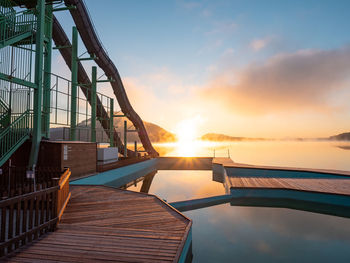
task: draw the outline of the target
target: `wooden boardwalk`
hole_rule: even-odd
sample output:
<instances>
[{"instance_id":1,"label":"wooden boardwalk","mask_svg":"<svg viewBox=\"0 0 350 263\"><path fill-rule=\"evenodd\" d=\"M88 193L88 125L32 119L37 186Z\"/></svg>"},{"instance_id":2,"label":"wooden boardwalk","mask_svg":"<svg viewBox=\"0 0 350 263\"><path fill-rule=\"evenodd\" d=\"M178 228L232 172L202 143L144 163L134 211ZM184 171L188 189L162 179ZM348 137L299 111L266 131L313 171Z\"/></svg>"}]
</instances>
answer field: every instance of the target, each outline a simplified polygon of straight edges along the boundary
<instances>
[{"instance_id":1,"label":"wooden boardwalk","mask_svg":"<svg viewBox=\"0 0 350 263\"><path fill-rule=\"evenodd\" d=\"M300 168L264 166L235 163L230 158L213 158L213 164L222 165L226 170L227 178L226 183L229 188L252 189L256 189L260 188L267 189L285 189L303 191L324 193L344 195L350 196L350 172L346 171ZM246 174L239 176L242 169L246 169L250 171L249 175ZM236 171L234 168L240 169ZM286 177L286 171L288 174Z\"/></svg>"},{"instance_id":2,"label":"wooden boardwalk","mask_svg":"<svg viewBox=\"0 0 350 263\"><path fill-rule=\"evenodd\" d=\"M281 178L259 177L246 177L228 176L228 181L231 188L254 188L285 189L316 192L335 194L348 195L350 196L350 178L339 179L335 179L311 178Z\"/></svg>"},{"instance_id":3,"label":"wooden boardwalk","mask_svg":"<svg viewBox=\"0 0 350 263\"><path fill-rule=\"evenodd\" d=\"M101 186L71 186L72 196L57 230L46 235L37 241L17 251L6 258L6 262L177 262L184 246L192 224L191 220L185 217L155 196Z\"/></svg>"}]
</instances>

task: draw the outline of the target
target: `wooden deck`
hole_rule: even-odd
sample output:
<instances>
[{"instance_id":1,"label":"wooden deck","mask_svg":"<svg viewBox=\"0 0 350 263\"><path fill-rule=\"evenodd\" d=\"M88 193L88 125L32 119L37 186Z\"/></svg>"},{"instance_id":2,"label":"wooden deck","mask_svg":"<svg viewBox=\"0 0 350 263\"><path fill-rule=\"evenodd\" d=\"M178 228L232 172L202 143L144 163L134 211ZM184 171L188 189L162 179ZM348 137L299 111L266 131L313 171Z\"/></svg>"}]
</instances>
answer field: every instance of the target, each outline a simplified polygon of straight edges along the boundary
<instances>
[{"instance_id":1,"label":"wooden deck","mask_svg":"<svg viewBox=\"0 0 350 263\"><path fill-rule=\"evenodd\" d=\"M228 181L231 188L258 188L281 189L285 189L316 192L335 194L348 195L350 196L350 178L340 179L306 178L277 178L255 177L244 177L228 176Z\"/></svg>"},{"instance_id":2,"label":"wooden deck","mask_svg":"<svg viewBox=\"0 0 350 263\"><path fill-rule=\"evenodd\" d=\"M48 234L34 243L23 248L6 258L7 262L177 262L181 253L192 224L191 220L188 219L155 196L101 186L71 186L72 193L71 200L56 231Z\"/></svg>"},{"instance_id":3,"label":"wooden deck","mask_svg":"<svg viewBox=\"0 0 350 263\"><path fill-rule=\"evenodd\" d=\"M332 194L345 195L350 196L350 172L346 171L302 168L269 166L254 165L235 163L229 158L213 158L213 164L222 165L226 170L227 178L226 183L228 188L253 189L284 189ZM233 168L237 168L241 171L246 170L250 172L240 176L240 171Z\"/></svg>"}]
</instances>

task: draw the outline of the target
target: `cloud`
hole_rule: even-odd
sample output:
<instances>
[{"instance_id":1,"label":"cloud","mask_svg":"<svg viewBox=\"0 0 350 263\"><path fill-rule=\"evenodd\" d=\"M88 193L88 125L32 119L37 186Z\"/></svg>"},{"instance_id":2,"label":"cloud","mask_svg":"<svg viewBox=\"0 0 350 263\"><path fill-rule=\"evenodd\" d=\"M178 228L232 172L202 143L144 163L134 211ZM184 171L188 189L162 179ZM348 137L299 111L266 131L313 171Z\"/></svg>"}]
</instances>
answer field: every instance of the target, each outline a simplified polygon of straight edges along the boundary
<instances>
[{"instance_id":1,"label":"cloud","mask_svg":"<svg viewBox=\"0 0 350 263\"><path fill-rule=\"evenodd\" d=\"M251 42L249 46L255 51L258 51L264 48L271 42L271 38L262 38L260 39L255 39Z\"/></svg>"},{"instance_id":2,"label":"cloud","mask_svg":"<svg viewBox=\"0 0 350 263\"><path fill-rule=\"evenodd\" d=\"M197 109L193 103L193 98L198 87L194 85L190 85L185 81L165 68L161 68L155 72L151 72L137 77L123 77L123 82L129 99L134 108L140 115L142 119L147 120L160 125L170 131L174 129L177 123L184 119L197 115Z\"/></svg>"},{"instance_id":3,"label":"cloud","mask_svg":"<svg viewBox=\"0 0 350 263\"><path fill-rule=\"evenodd\" d=\"M346 83L349 83L350 63L350 46L332 50L303 50L293 53L277 55L260 64L250 64L245 69L238 71L231 68L216 76L210 83L206 89L201 92L202 97L211 100L215 99L219 101L235 112L255 114L265 114L277 111L296 111L308 109L315 110L328 110L333 107L331 104L332 97L336 92L343 91Z\"/></svg>"}]
</instances>

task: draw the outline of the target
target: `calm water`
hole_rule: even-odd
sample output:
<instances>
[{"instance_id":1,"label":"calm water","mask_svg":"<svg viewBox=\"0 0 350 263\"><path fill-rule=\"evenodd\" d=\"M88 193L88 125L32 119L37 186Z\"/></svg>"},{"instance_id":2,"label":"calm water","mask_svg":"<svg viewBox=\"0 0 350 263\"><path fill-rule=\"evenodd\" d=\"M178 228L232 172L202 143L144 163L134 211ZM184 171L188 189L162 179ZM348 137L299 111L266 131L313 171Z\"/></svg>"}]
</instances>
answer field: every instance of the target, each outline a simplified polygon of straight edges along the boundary
<instances>
[{"instance_id":1,"label":"calm water","mask_svg":"<svg viewBox=\"0 0 350 263\"><path fill-rule=\"evenodd\" d=\"M350 262L350 219L295 210L279 208L247 207L232 206L225 204L208 208L190 211L184 213L193 220L193 262ZM246 142L242 143L235 143L197 146L195 156L212 156L215 147L216 156L227 156L228 150L233 161L256 164L307 167L346 170L350 170L350 153L347 149L350 145L346 143L314 142ZM224 194L224 187L221 183L213 182L211 171L157 171L149 188L149 193L155 194L170 202ZM167 145L158 145L158 149L162 148L163 154L170 156L176 156L179 152L175 147ZM143 182L139 182L136 186L131 186L129 190L140 191Z\"/></svg>"},{"instance_id":2,"label":"calm water","mask_svg":"<svg viewBox=\"0 0 350 263\"><path fill-rule=\"evenodd\" d=\"M155 146L162 156L213 156L215 151L216 157L227 157L229 155L235 162L244 163L266 165L272 165L298 167L321 168L327 169L350 170L350 142L333 142L325 141L321 142L315 141L263 141L259 142L207 143L195 142L187 147L183 146L178 147L171 144L156 144Z\"/></svg>"}]
</instances>

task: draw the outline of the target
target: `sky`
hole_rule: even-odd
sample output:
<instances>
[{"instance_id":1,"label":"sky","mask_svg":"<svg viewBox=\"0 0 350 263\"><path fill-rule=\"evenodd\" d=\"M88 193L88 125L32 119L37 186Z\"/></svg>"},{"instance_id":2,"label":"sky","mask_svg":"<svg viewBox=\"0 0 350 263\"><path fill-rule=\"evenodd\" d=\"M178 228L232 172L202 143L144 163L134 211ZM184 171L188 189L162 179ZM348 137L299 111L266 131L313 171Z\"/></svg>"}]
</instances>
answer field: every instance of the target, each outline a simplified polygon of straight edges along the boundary
<instances>
[{"instance_id":1,"label":"sky","mask_svg":"<svg viewBox=\"0 0 350 263\"><path fill-rule=\"evenodd\" d=\"M109 0L85 0L99 36L106 50L118 69L132 105L143 120L155 123L172 132L185 123L195 126L199 135L210 132L221 133L234 136L282 138L291 137L322 137L350 131L350 42L349 25L350 1L272 1L237 1L219 0L215 1ZM69 12L58 12L57 16L69 36L73 23ZM55 53L56 68L59 74L68 74L62 59ZM106 84L99 87L99 91L112 96L112 88ZM92 63L86 62L86 68L89 73ZM79 51L84 52L82 43Z\"/></svg>"}]
</instances>

